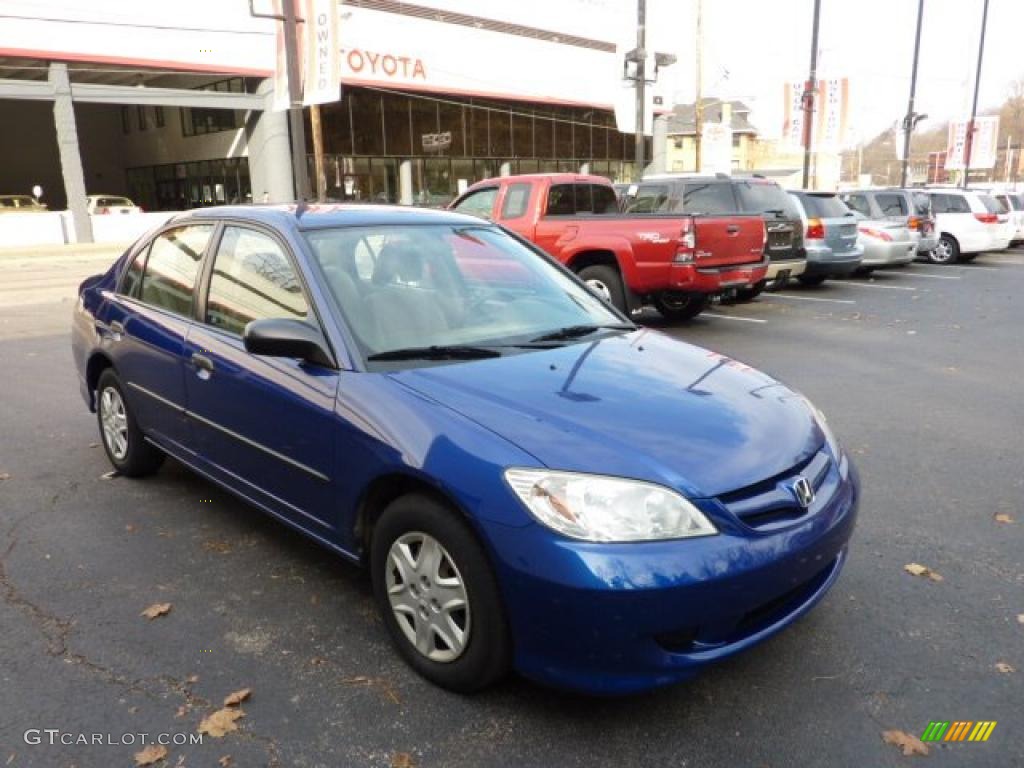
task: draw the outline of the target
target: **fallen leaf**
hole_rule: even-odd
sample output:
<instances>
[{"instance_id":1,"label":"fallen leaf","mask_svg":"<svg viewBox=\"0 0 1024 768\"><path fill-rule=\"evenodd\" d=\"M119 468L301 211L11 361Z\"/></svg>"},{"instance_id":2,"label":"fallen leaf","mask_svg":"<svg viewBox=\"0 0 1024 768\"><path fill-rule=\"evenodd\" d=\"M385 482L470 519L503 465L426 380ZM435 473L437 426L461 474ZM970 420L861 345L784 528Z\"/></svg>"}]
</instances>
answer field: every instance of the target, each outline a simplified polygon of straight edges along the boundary
<instances>
[{"instance_id":1,"label":"fallen leaf","mask_svg":"<svg viewBox=\"0 0 1024 768\"><path fill-rule=\"evenodd\" d=\"M4 472L0 474L0 482L8 480L12 476L8 473Z\"/></svg>"},{"instance_id":2,"label":"fallen leaf","mask_svg":"<svg viewBox=\"0 0 1024 768\"><path fill-rule=\"evenodd\" d=\"M181 705L176 712L175 718L180 718L185 716L188 712L188 707L185 705Z\"/></svg>"},{"instance_id":3,"label":"fallen leaf","mask_svg":"<svg viewBox=\"0 0 1024 768\"><path fill-rule=\"evenodd\" d=\"M225 755L218 759L218 764L223 768L228 768L232 765L233 761L231 755Z\"/></svg>"},{"instance_id":4,"label":"fallen leaf","mask_svg":"<svg viewBox=\"0 0 1024 768\"><path fill-rule=\"evenodd\" d=\"M17 754L16 752L12 752L8 758L6 762L6 765L10 765L14 760Z\"/></svg>"},{"instance_id":5,"label":"fallen leaf","mask_svg":"<svg viewBox=\"0 0 1024 768\"><path fill-rule=\"evenodd\" d=\"M128 533L132 533L136 530L134 525L132 524L126 524L125 527L125 531Z\"/></svg>"},{"instance_id":6,"label":"fallen leaf","mask_svg":"<svg viewBox=\"0 0 1024 768\"><path fill-rule=\"evenodd\" d=\"M199 734L207 734L215 738L221 738L228 733L239 729L235 721L240 718L244 717L244 712L237 708L223 708L213 713L202 720L198 728Z\"/></svg>"},{"instance_id":7,"label":"fallen leaf","mask_svg":"<svg viewBox=\"0 0 1024 768\"><path fill-rule=\"evenodd\" d=\"M237 706L250 697L251 692L251 688L244 688L229 694L224 700L223 705L226 707Z\"/></svg>"},{"instance_id":8,"label":"fallen leaf","mask_svg":"<svg viewBox=\"0 0 1024 768\"><path fill-rule=\"evenodd\" d=\"M1024 614L1018 614L1017 616L1017 620L1020 624L1024 624Z\"/></svg>"},{"instance_id":9,"label":"fallen leaf","mask_svg":"<svg viewBox=\"0 0 1024 768\"><path fill-rule=\"evenodd\" d=\"M142 612L141 615L151 620L161 616L166 615L172 608L172 603L154 603Z\"/></svg>"},{"instance_id":10,"label":"fallen leaf","mask_svg":"<svg viewBox=\"0 0 1024 768\"><path fill-rule=\"evenodd\" d=\"M925 756L929 754L929 748L916 737L901 730L891 730L882 732L882 737L884 742L901 748L904 756L909 756L917 754Z\"/></svg>"},{"instance_id":11,"label":"fallen leaf","mask_svg":"<svg viewBox=\"0 0 1024 768\"><path fill-rule=\"evenodd\" d=\"M100 447L100 443L96 442L92 442L88 444L89 449L90 448L95 448Z\"/></svg>"},{"instance_id":12,"label":"fallen leaf","mask_svg":"<svg viewBox=\"0 0 1024 768\"><path fill-rule=\"evenodd\" d=\"M1015 672L1016 670L1012 665L1004 661L1000 661L995 664L996 669L1001 673L1006 674L1010 674Z\"/></svg>"},{"instance_id":13,"label":"fallen leaf","mask_svg":"<svg viewBox=\"0 0 1024 768\"><path fill-rule=\"evenodd\" d=\"M134 754L134 758L136 766L147 766L152 765L166 758L168 754L167 748L162 745L150 745L143 750Z\"/></svg>"},{"instance_id":14,"label":"fallen leaf","mask_svg":"<svg viewBox=\"0 0 1024 768\"><path fill-rule=\"evenodd\" d=\"M415 764L410 753L404 752L397 752L392 756L391 768L414 768Z\"/></svg>"},{"instance_id":15,"label":"fallen leaf","mask_svg":"<svg viewBox=\"0 0 1024 768\"><path fill-rule=\"evenodd\" d=\"M944 579L940 574L923 565L916 563L910 563L904 566L904 570L912 575L919 576L924 576L936 582L940 582Z\"/></svg>"},{"instance_id":16,"label":"fallen leaf","mask_svg":"<svg viewBox=\"0 0 1024 768\"><path fill-rule=\"evenodd\" d=\"M199 676L194 674L185 679L186 684L194 684L199 681Z\"/></svg>"},{"instance_id":17,"label":"fallen leaf","mask_svg":"<svg viewBox=\"0 0 1024 768\"><path fill-rule=\"evenodd\" d=\"M1011 524L1015 522L1014 518L1010 515L1005 513L999 513L994 516L994 520L999 523L1007 524Z\"/></svg>"}]
</instances>

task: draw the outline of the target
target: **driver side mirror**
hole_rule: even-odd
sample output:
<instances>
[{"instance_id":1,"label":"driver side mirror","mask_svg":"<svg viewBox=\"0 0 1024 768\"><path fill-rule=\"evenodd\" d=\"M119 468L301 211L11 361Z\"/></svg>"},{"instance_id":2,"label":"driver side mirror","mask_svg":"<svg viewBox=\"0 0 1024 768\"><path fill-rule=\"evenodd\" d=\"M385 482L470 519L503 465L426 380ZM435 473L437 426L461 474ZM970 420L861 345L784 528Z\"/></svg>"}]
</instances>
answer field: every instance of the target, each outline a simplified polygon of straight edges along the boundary
<instances>
[{"instance_id":1,"label":"driver side mirror","mask_svg":"<svg viewBox=\"0 0 1024 768\"><path fill-rule=\"evenodd\" d=\"M283 318L268 318L250 321L243 330L243 340L246 351L252 354L274 357L289 357L331 368L337 368L336 364L328 350L328 346L321 332L305 321Z\"/></svg>"}]
</instances>

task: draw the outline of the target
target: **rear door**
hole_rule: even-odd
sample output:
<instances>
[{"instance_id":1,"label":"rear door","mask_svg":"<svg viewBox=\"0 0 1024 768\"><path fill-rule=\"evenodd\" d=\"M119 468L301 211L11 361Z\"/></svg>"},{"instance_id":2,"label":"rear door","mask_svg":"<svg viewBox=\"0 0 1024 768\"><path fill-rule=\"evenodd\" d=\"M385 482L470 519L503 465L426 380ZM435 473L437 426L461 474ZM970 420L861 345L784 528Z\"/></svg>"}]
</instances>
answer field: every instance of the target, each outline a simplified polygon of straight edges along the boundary
<instances>
[{"instance_id":1,"label":"rear door","mask_svg":"<svg viewBox=\"0 0 1024 768\"><path fill-rule=\"evenodd\" d=\"M340 374L336 370L288 358L254 356L245 350L241 334L249 321L264 318L290 318L318 325L319 321L287 243L269 231L241 224L225 223L204 279L208 287L200 304L201 317L190 330L186 343L185 383L196 445L202 461L225 481L274 510L306 527L311 520L326 530L335 526L337 509L333 501L333 483L336 469L334 403Z\"/></svg>"},{"instance_id":2,"label":"rear door","mask_svg":"<svg viewBox=\"0 0 1024 768\"><path fill-rule=\"evenodd\" d=\"M118 291L110 296L96 323L100 333L110 341L116 369L126 388L125 396L143 429L158 440L187 451L191 442L189 426L185 418L186 398L184 372L184 345L192 320L195 290L204 255L214 229L214 224L193 224L165 229L139 250L123 277Z\"/></svg>"},{"instance_id":3,"label":"rear door","mask_svg":"<svg viewBox=\"0 0 1024 768\"><path fill-rule=\"evenodd\" d=\"M683 186L681 198L676 202L675 210L694 215L693 222L695 230L695 261L699 267L714 267L759 262L763 259L765 244L763 219L756 215L739 215L732 183L715 180L688 180Z\"/></svg>"}]
</instances>

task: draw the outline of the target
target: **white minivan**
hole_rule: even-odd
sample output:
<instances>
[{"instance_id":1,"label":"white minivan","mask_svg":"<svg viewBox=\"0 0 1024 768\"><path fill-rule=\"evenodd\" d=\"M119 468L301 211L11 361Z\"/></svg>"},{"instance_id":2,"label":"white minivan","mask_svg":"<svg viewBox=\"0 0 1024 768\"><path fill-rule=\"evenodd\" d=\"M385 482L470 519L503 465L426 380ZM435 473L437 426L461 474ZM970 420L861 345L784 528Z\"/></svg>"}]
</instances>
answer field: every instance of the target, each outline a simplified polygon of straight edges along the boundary
<instances>
[{"instance_id":1,"label":"white minivan","mask_svg":"<svg viewBox=\"0 0 1024 768\"><path fill-rule=\"evenodd\" d=\"M1024 192L1002 191L993 192L993 197L1005 207L1007 211L1011 221L1014 225L1014 232L1011 239L1011 246L1024 242Z\"/></svg>"},{"instance_id":2,"label":"white minivan","mask_svg":"<svg viewBox=\"0 0 1024 768\"><path fill-rule=\"evenodd\" d=\"M953 188L930 188L926 190L931 197L939 240L932 253L931 262L936 263L952 263L958 260L970 261L982 252L1004 250L1010 245L1009 216L1001 212L1002 207L989 193Z\"/></svg>"}]
</instances>

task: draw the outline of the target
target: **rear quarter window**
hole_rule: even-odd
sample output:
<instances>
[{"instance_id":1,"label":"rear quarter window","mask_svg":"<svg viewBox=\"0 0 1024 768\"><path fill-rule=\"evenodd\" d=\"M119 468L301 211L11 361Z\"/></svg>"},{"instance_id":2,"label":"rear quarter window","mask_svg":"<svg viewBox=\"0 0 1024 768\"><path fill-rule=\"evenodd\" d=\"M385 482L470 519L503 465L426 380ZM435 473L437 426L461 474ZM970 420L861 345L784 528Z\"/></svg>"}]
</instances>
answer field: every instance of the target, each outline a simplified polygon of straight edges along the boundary
<instances>
[{"instance_id":1,"label":"rear quarter window","mask_svg":"<svg viewBox=\"0 0 1024 768\"><path fill-rule=\"evenodd\" d=\"M884 217L900 217L907 216L909 213L907 202L904 196L899 194L878 194L875 199Z\"/></svg>"}]
</instances>

